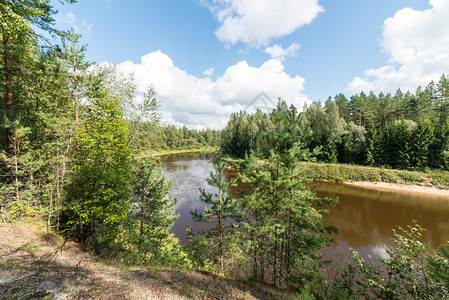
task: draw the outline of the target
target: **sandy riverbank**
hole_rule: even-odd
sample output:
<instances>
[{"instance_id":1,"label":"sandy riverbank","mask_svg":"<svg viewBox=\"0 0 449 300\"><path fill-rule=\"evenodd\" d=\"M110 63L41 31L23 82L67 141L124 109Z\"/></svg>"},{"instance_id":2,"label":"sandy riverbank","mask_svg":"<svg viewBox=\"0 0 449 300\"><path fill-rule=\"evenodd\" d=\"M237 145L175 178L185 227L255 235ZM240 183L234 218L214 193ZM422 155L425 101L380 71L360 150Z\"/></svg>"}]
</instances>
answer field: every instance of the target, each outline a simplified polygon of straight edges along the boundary
<instances>
[{"instance_id":1,"label":"sandy riverbank","mask_svg":"<svg viewBox=\"0 0 449 300\"><path fill-rule=\"evenodd\" d=\"M186 153L203 152L215 152L218 150L215 148L205 148L201 149L196 149L182 150L170 152L156 153L150 155L154 156L157 156L173 154Z\"/></svg>"},{"instance_id":2,"label":"sandy riverbank","mask_svg":"<svg viewBox=\"0 0 449 300\"><path fill-rule=\"evenodd\" d=\"M145 158L143 157L158 156L167 155L185 153L202 153L202 152L206 153L210 152L214 152L219 151L215 148L203 148L199 149L193 149L174 151L162 152L150 153L146 154L136 157L138 159Z\"/></svg>"},{"instance_id":3,"label":"sandy riverbank","mask_svg":"<svg viewBox=\"0 0 449 300\"><path fill-rule=\"evenodd\" d=\"M361 181L359 182L345 182L344 184L365 188L372 189L389 191L394 190L403 192L418 193L429 194L441 196L448 196L449 201L449 189L440 189L436 187L411 184L390 183L384 182L373 182Z\"/></svg>"},{"instance_id":4,"label":"sandy riverbank","mask_svg":"<svg viewBox=\"0 0 449 300\"><path fill-rule=\"evenodd\" d=\"M150 155L152 156L158 156L174 154L187 153L197 152L201 152L203 150L191 150L187 151L180 151L172 152L156 153Z\"/></svg>"}]
</instances>

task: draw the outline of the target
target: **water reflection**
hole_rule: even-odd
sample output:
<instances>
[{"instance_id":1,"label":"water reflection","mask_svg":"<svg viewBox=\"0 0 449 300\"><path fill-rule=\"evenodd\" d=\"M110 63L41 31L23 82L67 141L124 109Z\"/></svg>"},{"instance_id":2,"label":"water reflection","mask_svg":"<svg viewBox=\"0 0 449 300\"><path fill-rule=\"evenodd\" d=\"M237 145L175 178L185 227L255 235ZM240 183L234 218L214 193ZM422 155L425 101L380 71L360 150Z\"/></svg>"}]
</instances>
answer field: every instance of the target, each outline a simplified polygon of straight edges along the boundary
<instances>
[{"instance_id":1,"label":"water reflection","mask_svg":"<svg viewBox=\"0 0 449 300\"><path fill-rule=\"evenodd\" d=\"M437 247L449 240L449 200L447 196L436 196L406 192L393 192L359 188L354 186L321 182L314 182L319 197L339 197L340 203L335 207L330 207L330 214L326 217L329 223L339 228L339 234L332 236L335 240L329 248L325 250L326 256L349 256L348 246L353 247L364 256L385 257L386 253L382 245L392 245L391 239L393 234L391 229L398 225L404 227L412 223L412 219L417 220L421 226L427 229L424 235L424 241ZM213 168L211 162L213 154L206 154L190 153L161 156L163 167L168 177L172 179L172 195L178 199L176 213L180 215L172 230L180 239L183 244L185 240L185 227L193 224L189 211L197 209L201 211L204 207L199 198L199 187L203 188L214 194L216 190L207 184L206 179ZM229 190L230 195L235 194L235 190ZM198 223L195 228L200 229Z\"/></svg>"},{"instance_id":2,"label":"water reflection","mask_svg":"<svg viewBox=\"0 0 449 300\"><path fill-rule=\"evenodd\" d=\"M195 210L202 211L205 205L199 200L200 195L199 188L205 189L206 192L212 193L216 193L216 189L207 184L206 180L213 169L213 166L211 161L214 155L213 153L180 153L160 156L163 168L168 178L172 179L172 186L171 195L177 199L177 203L175 211L179 216L174 225L172 230L183 245L185 242L186 226L194 226L195 229L204 229L204 225L194 223L189 212Z\"/></svg>"},{"instance_id":3,"label":"water reflection","mask_svg":"<svg viewBox=\"0 0 449 300\"><path fill-rule=\"evenodd\" d=\"M391 239L393 235L392 229L398 226L406 227L412 223L412 219L417 220L420 225L427 229L422 236L425 242L434 246L439 246L449 239L449 199L445 196L436 196L418 193L381 191L373 189L364 189L347 185L316 182L317 195L321 197L339 197L340 204L330 209L330 213L327 219L330 224L336 226L339 230L331 249L326 250L327 254L333 252L349 254L347 250L348 245L356 249L364 256L370 255L378 257L386 254L382 246L387 245L393 246Z\"/></svg>"}]
</instances>

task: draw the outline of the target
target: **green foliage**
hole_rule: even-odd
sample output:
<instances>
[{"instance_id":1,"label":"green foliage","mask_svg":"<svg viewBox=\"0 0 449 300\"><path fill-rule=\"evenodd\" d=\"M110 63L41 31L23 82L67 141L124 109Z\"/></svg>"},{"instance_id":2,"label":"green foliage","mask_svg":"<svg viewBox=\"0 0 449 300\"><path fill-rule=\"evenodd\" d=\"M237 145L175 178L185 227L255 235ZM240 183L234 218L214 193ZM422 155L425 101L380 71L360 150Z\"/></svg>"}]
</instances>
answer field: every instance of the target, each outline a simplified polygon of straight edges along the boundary
<instances>
[{"instance_id":1,"label":"green foliage","mask_svg":"<svg viewBox=\"0 0 449 300\"><path fill-rule=\"evenodd\" d=\"M27 214L29 207L36 205L34 197L37 189L34 176L42 165L42 161L37 159L30 148L29 134L31 133L31 129L23 126L19 120L12 122L5 118L2 126L6 127L11 130L12 134L11 147L12 145L12 153L0 152L0 168L2 171L2 184L0 188L0 212L3 221L7 215L15 219Z\"/></svg>"},{"instance_id":2,"label":"green foliage","mask_svg":"<svg viewBox=\"0 0 449 300\"><path fill-rule=\"evenodd\" d=\"M335 200L318 198L313 190L305 188L304 183L312 180L311 176L300 169L299 161L308 160L313 155L298 142L294 142L294 135L298 130L296 120L292 109L286 107L280 102L271 117L275 128L268 138L269 144L274 146L270 151L265 162L259 164L256 157L251 155L240 175L240 180L249 187L242 191L238 200L241 211L248 217L243 224L244 242L247 254L251 258L248 272L253 278L264 281L268 280L281 285L288 285L294 283L303 284L307 282L312 282L318 278L317 266L318 251L330 241L324 235L325 231L333 232L336 228L326 227L322 215L328 213L327 209L323 209L324 204L336 204ZM311 205L316 204L317 209Z\"/></svg>"},{"instance_id":3,"label":"green foliage","mask_svg":"<svg viewBox=\"0 0 449 300\"><path fill-rule=\"evenodd\" d=\"M316 298L314 294L313 293L312 287L310 285L306 285L301 291L300 293L295 292L294 296L290 296L286 298L288 299L301 300L315 300Z\"/></svg>"},{"instance_id":4,"label":"green foliage","mask_svg":"<svg viewBox=\"0 0 449 300\"><path fill-rule=\"evenodd\" d=\"M187 264L187 259L177 240L170 230L178 216L173 214L176 202L176 200L168 196L171 186L171 181L167 180L161 170L156 161L145 159L137 163L138 167L133 173L133 196L131 201L132 207L124 224L123 229L114 242L116 250L122 262L129 264L141 264L182 265Z\"/></svg>"},{"instance_id":5,"label":"green foliage","mask_svg":"<svg viewBox=\"0 0 449 300\"><path fill-rule=\"evenodd\" d=\"M64 51L63 55L66 62L69 67L74 73L76 77L76 70L84 70L93 64L86 61L85 58L85 53L87 50L87 45L78 45L81 35L75 33L75 31L72 27L71 30L63 33L62 45ZM76 80L76 78L73 79Z\"/></svg>"},{"instance_id":6,"label":"green foliage","mask_svg":"<svg viewBox=\"0 0 449 300\"><path fill-rule=\"evenodd\" d=\"M223 152L224 153L237 158L244 158L245 154L254 153L260 155L270 148L269 143L266 138L266 133L269 132L273 125L268 115L258 110L255 114L249 115L245 112L241 112L232 114L226 128L221 131L221 142L220 146Z\"/></svg>"},{"instance_id":7,"label":"green foliage","mask_svg":"<svg viewBox=\"0 0 449 300\"><path fill-rule=\"evenodd\" d=\"M18 29L17 27L26 26L28 27L31 24L41 28L42 30L52 31L54 30L50 27L54 21L53 16L56 12L49 3L49 0L29 0L25 1L9 1L0 3L0 10L2 13L2 28L9 34ZM73 3L75 1L69 1Z\"/></svg>"},{"instance_id":8,"label":"green foliage","mask_svg":"<svg viewBox=\"0 0 449 300\"><path fill-rule=\"evenodd\" d=\"M288 118L294 118L300 129L292 133L292 139L305 143L309 151L321 146L321 152L316 158L320 161L330 163L346 163L403 169L422 170L426 167L449 170L449 109L447 103L449 87L447 76L442 75L438 84L431 82L423 90L419 87L414 95L409 92L403 93L399 88L394 95L381 93L377 95L371 91L368 95L363 92L348 99L342 94L328 99L324 105L320 102L315 102L298 113L294 105L287 109L291 112ZM270 114L264 114L259 111L254 114L243 112L233 114L222 133L221 148L224 153L237 158L243 158L245 154L252 152L261 157L267 157L269 149L274 148L268 139L276 127L273 121L273 115L277 113L275 108ZM287 110L285 102L282 109Z\"/></svg>"},{"instance_id":9,"label":"green foliage","mask_svg":"<svg viewBox=\"0 0 449 300\"><path fill-rule=\"evenodd\" d=\"M140 223L140 235L150 237L156 241L165 238L170 234L169 231L173 225L178 216L173 215L176 203L176 199L169 197L168 194L171 188L171 181L167 180L164 175L162 169L158 166L156 162L148 159L144 159L140 162L141 166L137 170L133 172L133 195L132 203L133 205L132 214L136 220Z\"/></svg>"},{"instance_id":10,"label":"green foliage","mask_svg":"<svg viewBox=\"0 0 449 300\"><path fill-rule=\"evenodd\" d=\"M340 164L308 163L302 163L303 171L312 173L317 180L336 182L360 181L377 182L386 182L395 183L399 182L408 183L422 183L443 188L449 187L449 172L443 170L420 172L416 171L396 170L381 168L360 166Z\"/></svg>"},{"instance_id":11,"label":"green foliage","mask_svg":"<svg viewBox=\"0 0 449 300\"><path fill-rule=\"evenodd\" d=\"M149 265L153 266L158 265L180 267L191 269L193 265L184 249L179 243L178 239L173 234L169 234L162 238L156 238L150 235L140 235L139 229L139 224L134 220L129 218L124 221L122 229L118 232L113 241L108 245L109 251L105 255L117 259L122 263L128 265Z\"/></svg>"},{"instance_id":12,"label":"green foliage","mask_svg":"<svg viewBox=\"0 0 449 300\"><path fill-rule=\"evenodd\" d=\"M194 221L200 223L213 223L213 226L203 231L195 232L190 228L188 236L189 240L188 247L192 257L200 266L211 265L211 266L218 265L219 272L224 272L224 265L228 271L232 271L234 262L238 261L241 256L241 252L238 246L238 241L237 224L242 217L238 211L235 200L227 196L226 192L229 186L235 184L236 179L230 179L226 178L224 173L228 166L219 156L215 158L213 165L214 170L207 179L207 184L218 189L216 194L207 193L204 189L200 189L200 200L207 205L202 213L196 210L191 213ZM207 264L203 264L206 260Z\"/></svg>"},{"instance_id":13,"label":"green foliage","mask_svg":"<svg viewBox=\"0 0 449 300\"><path fill-rule=\"evenodd\" d=\"M79 241L88 241L98 246L113 239L117 226L126 216L129 205L129 194L130 164L129 152L127 147L128 131L118 99L109 96L105 89L99 89L95 94L85 112L84 120L77 137L80 147L80 156L68 190L68 208L78 218L71 223L77 228Z\"/></svg>"},{"instance_id":14,"label":"green foliage","mask_svg":"<svg viewBox=\"0 0 449 300\"><path fill-rule=\"evenodd\" d=\"M385 247L388 257L378 259L378 263L365 260L353 249L353 264L349 264L347 269L337 281L337 290L344 291L351 296L367 298L392 299L440 299L449 297L449 292L447 283L449 264L446 254L447 249L443 246L440 253L429 251L429 246L420 241L424 229L414 221L414 225L404 229L399 226L400 234L393 229L396 248Z\"/></svg>"},{"instance_id":15,"label":"green foliage","mask_svg":"<svg viewBox=\"0 0 449 300\"><path fill-rule=\"evenodd\" d=\"M173 214L176 200L168 196L172 182L166 179L157 161L149 159L144 159L135 163L135 169L132 175L132 193L130 201L131 206L125 219L120 223L120 227L115 231L113 240L108 241L107 251L101 254L115 258L126 265L160 265L190 268L193 266L186 253L170 230L178 216Z\"/></svg>"},{"instance_id":16,"label":"green foliage","mask_svg":"<svg viewBox=\"0 0 449 300\"><path fill-rule=\"evenodd\" d=\"M430 254L427 258L429 273L429 275L433 281L433 285L437 288L441 288L441 295L446 295L446 298L449 294L449 251L447 246L443 245L439 248L439 254Z\"/></svg>"}]
</instances>

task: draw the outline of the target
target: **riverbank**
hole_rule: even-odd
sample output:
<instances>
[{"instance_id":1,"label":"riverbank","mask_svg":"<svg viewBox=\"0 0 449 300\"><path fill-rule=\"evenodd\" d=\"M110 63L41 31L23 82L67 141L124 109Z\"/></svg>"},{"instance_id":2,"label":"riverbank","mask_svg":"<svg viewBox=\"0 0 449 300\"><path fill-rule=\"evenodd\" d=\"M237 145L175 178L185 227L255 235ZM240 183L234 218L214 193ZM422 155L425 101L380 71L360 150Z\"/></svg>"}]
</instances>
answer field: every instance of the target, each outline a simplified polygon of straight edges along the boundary
<instances>
[{"instance_id":1,"label":"riverbank","mask_svg":"<svg viewBox=\"0 0 449 300\"><path fill-rule=\"evenodd\" d=\"M213 147L209 147L207 148L192 149L180 150L164 151L160 152L156 152L151 154L153 156L167 155L171 154L188 153L205 153L216 152L220 149Z\"/></svg>"},{"instance_id":2,"label":"riverbank","mask_svg":"<svg viewBox=\"0 0 449 300\"><path fill-rule=\"evenodd\" d=\"M441 189L431 186L424 186L412 184L389 183L387 182L344 182L343 184L369 189L377 190L382 191L398 191L414 193L419 193L440 196L449 196L449 189Z\"/></svg>"},{"instance_id":3,"label":"riverbank","mask_svg":"<svg viewBox=\"0 0 449 300\"><path fill-rule=\"evenodd\" d=\"M101 259L90 253L81 245L70 241L66 241L60 236L54 233L47 233L44 229L44 223L0 223L0 299L285 299L294 293L265 284L256 283L206 272L200 272L163 267L132 267L124 266L112 260Z\"/></svg>"},{"instance_id":4,"label":"riverbank","mask_svg":"<svg viewBox=\"0 0 449 300\"><path fill-rule=\"evenodd\" d=\"M430 170L425 172L390 169L352 165L302 162L301 165L303 171L313 174L316 180L340 183L371 189L386 190L394 190L437 195L449 195L449 171L437 170ZM240 164L244 160L225 158L232 168L238 169Z\"/></svg>"},{"instance_id":5,"label":"riverbank","mask_svg":"<svg viewBox=\"0 0 449 300\"><path fill-rule=\"evenodd\" d=\"M449 172L440 170L430 171L424 172L389 169L339 164L309 163L303 162L301 165L304 171L313 173L316 180L328 181L333 182L349 184L367 188L396 190L441 195L449 195Z\"/></svg>"},{"instance_id":6,"label":"riverbank","mask_svg":"<svg viewBox=\"0 0 449 300\"><path fill-rule=\"evenodd\" d=\"M188 149L182 149L180 150L176 149L172 149L166 150L168 149L156 150L149 150L143 153L136 158L140 159L144 157L155 156L167 155L171 154L190 153L206 153L217 152L219 149L216 147L204 147L206 148Z\"/></svg>"}]
</instances>

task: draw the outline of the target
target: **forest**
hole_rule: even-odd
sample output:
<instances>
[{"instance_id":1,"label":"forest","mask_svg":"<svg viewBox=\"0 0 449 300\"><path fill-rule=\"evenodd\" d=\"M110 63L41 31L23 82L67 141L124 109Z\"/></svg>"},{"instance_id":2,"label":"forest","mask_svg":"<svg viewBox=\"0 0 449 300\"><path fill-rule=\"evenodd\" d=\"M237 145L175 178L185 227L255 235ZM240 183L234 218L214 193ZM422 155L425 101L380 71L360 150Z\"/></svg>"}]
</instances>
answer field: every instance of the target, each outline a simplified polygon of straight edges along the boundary
<instances>
[{"instance_id":1,"label":"forest","mask_svg":"<svg viewBox=\"0 0 449 300\"><path fill-rule=\"evenodd\" d=\"M422 170L427 168L449 170L449 125L448 120L449 78L443 74L437 83L431 82L424 88L418 87L414 94L408 91L404 94L399 88L394 95L381 93L377 95L371 91L368 95L362 92L347 99L344 94L338 94L332 100L330 96L325 103L315 102L299 111L292 105L288 107L286 103L280 99L282 109L288 111L290 116L298 126L297 140L302 142L310 151L317 147L321 147L321 152L317 157L318 161L383 167L399 169ZM253 114L242 112L234 113L222 133L223 137L221 146L225 153L238 158L253 153L257 156L264 156L271 146L265 138L274 127L269 114L259 111Z\"/></svg>"},{"instance_id":2,"label":"forest","mask_svg":"<svg viewBox=\"0 0 449 300\"><path fill-rule=\"evenodd\" d=\"M281 99L271 113L234 113L223 131L180 128L162 123L157 92L151 85L143 95L138 95L132 75L120 74L112 64L96 64L86 60L87 46L79 44L80 35L73 30L61 31L54 28L55 11L48 0L0 1L1 24L0 159L0 222L18 222L31 216L40 218L48 231L58 232L66 239L82 243L98 255L126 265L166 265L240 277L296 290L301 297L347 299L373 296L386 299L407 298L443 298L449 296L449 253L446 247L428 254L426 245L418 240L423 229L416 223L396 234L397 247L389 250L390 257L381 261L381 266L365 261L354 251L354 261L332 278L327 278L329 262L322 262L320 250L327 246L338 229L327 224L323 218L338 200L317 197L314 190L305 186L314 178L300 169L299 161L334 162L411 169L449 169L449 130L448 115L449 79L443 74L438 83L431 82L424 88L419 87L415 93L397 91L395 95L364 93L347 98L341 93L324 104L316 102L300 111ZM172 184L164 175L158 160L146 154L151 150L201 149L207 147L221 147L208 182L217 188L217 194L201 193L201 200L209 205L206 210L191 212L196 222L210 223L212 227L204 232L188 228L189 242L183 247L170 230L177 217L173 212L177 201L168 195ZM229 155L244 159L238 179L227 181L224 172L228 167L221 155ZM227 196L228 185L237 185L237 180L249 185L234 198Z\"/></svg>"}]
</instances>

